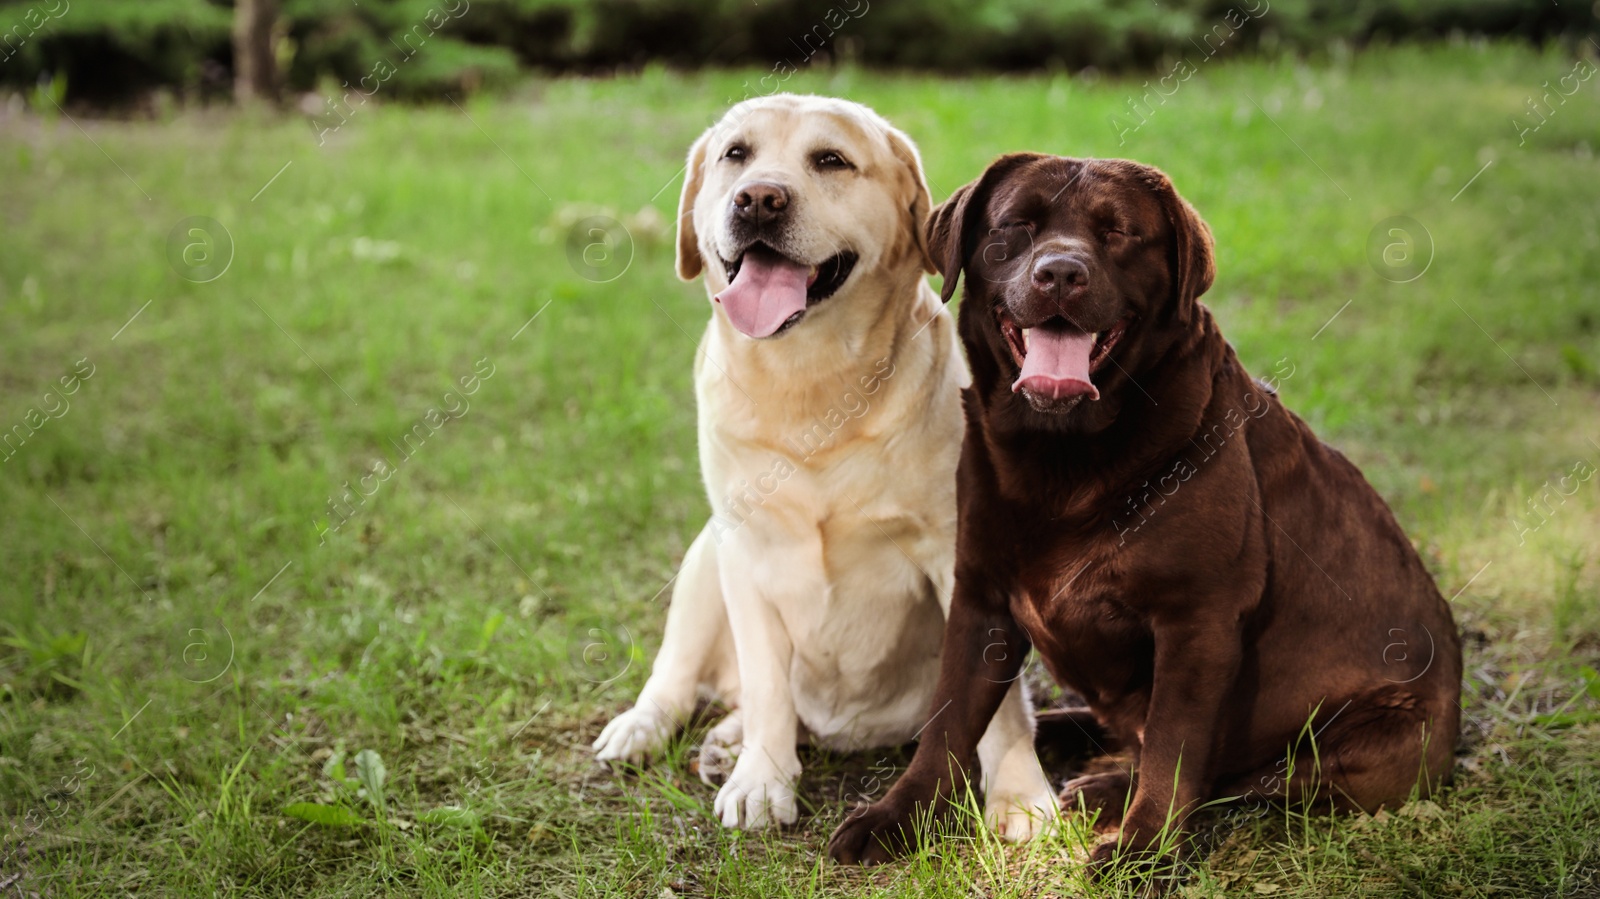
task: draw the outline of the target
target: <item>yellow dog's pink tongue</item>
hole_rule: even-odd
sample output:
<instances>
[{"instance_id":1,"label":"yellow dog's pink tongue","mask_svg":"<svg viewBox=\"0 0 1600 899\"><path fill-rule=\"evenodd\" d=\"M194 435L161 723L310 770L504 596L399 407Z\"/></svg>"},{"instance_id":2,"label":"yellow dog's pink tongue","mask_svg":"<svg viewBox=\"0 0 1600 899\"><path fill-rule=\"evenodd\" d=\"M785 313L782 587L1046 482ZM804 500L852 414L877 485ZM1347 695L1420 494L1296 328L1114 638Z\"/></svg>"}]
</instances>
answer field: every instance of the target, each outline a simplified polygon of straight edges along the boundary
<instances>
[{"instance_id":1,"label":"yellow dog's pink tongue","mask_svg":"<svg viewBox=\"0 0 1600 899\"><path fill-rule=\"evenodd\" d=\"M790 317L805 310L810 266L793 262L763 247L753 247L747 252L732 284L714 298L723 305L732 324L742 333L753 338L763 338L775 333Z\"/></svg>"},{"instance_id":2,"label":"yellow dog's pink tongue","mask_svg":"<svg viewBox=\"0 0 1600 899\"><path fill-rule=\"evenodd\" d=\"M1013 385L1013 393L1025 388L1032 393L1054 399L1085 395L1091 400L1099 399L1099 392L1090 379L1090 357L1096 340L1091 333L1041 328L1031 329L1027 335L1027 348L1019 378Z\"/></svg>"}]
</instances>

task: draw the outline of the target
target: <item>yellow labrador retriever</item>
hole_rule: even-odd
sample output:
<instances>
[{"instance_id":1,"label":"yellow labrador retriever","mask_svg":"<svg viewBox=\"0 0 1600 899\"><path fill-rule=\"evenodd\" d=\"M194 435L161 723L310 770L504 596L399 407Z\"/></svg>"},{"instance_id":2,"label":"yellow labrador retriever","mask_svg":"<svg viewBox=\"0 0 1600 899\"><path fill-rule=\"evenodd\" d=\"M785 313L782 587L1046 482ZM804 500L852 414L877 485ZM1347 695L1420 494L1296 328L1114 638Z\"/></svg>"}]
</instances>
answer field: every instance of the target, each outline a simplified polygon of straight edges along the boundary
<instances>
[{"instance_id":1,"label":"yellow labrador retriever","mask_svg":"<svg viewBox=\"0 0 1600 899\"><path fill-rule=\"evenodd\" d=\"M897 745L915 738L928 721L954 572L955 474L963 425L959 393L969 380L949 314L922 277L933 270L923 233L931 202L916 149L908 138L866 107L838 99L777 95L741 102L699 138L690 151L678 222L677 273L687 281L703 274L713 310L695 366L700 462L714 514L689 548L674 586L662 648L636 704L608 724L594 744L600 760L637 762L666 743L705 695L733 708L703 743L699 771L709 785L722 780L714 810L725 826L751 828L795 822L800 740L843 751ZM1009 839L1027 839L1056 816L1057 803L1033 751L1033 720L1022 685L1015 683L979 746L988 822Z\"/></svg>"}]
</instances>

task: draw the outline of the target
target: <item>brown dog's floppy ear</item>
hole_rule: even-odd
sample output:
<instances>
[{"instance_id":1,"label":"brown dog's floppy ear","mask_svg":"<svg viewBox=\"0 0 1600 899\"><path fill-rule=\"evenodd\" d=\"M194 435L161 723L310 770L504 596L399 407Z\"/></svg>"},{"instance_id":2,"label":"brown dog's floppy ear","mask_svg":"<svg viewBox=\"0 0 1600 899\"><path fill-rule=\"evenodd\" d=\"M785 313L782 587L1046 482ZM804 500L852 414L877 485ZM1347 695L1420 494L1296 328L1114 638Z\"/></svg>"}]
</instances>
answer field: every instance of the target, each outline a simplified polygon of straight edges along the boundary
<instances>
[{"instance_id":1,"label":"brown dog's floppy ear","mask_svg":"<svg viewBox=\"0 0 1600 899\"><path fill-rule=\"evenodd\" d=\"M706 149L711 133L709 129L695 141L689 152L678 210L676 256L676 271L680 279L687 281L696 278L703 269L703 260L698 247L698 236L693 220L695 203L704 181Z\"/></svg>"},{"instance_id":2,"label":"brown dog's floppy ear","mask_svg":"<svg viewBox=\"0 0 1600 899\"><path fill-rule=\"evenodd\" d=\"M943 278L941 300L947 304L955 292L964 261L964 226L971 197L980 181L973 181L956 190L949 198L934 209L928 221L926 243L930 259Z\"/></svg>"},{"instance_id":3,"label":"brown dog's floppy ear","mask_svg":"<svg viewBox=\"0 0 1600 899\"><path fill-rule=\"evenodd\" d=\"M974 249L983 211L992 188L1006 175L1023 164L1041 158L1040 154L1018 153L1000 157L991 164L980 177L955 191L949 198L934 209L928 222L926 243L930 258L944 279L941 297L946 304L954 294L967 257Z\"/></svg>"},{"instance_id":4,"label":"brown dog's floppy ear","mask_svg":"<svg viewBox=\"0 0 1600 899\"><path fill-rule=\"evenodd\" d=\"M1211 287L1215 274L1213 237L1210 228L1191 205L1178 194L1169 177L1158 169L1147 167L1148 181L1160 199L1176 238L1176 254L1174 276L1174 289L1177 296L1179 315L1185 319L1192 315L1200 297Z\"/></svg>"},{"instance_id":5,"label":"brown dog's floppy ear","mask_svg":"<svg viewBox=\"0 0 1600 899\"><path fill-rule=\"evenodd\" d=\"M911 139L898 129L885 124L888 142L895 158L906 166L910 177L912 198L909 205L910 226L916 251L920 254L924 270L930 274L937 272L937 265L930 253L927 241L926 228L932 204L931 197L918 151Z\"/></svg>"}]
</instances>

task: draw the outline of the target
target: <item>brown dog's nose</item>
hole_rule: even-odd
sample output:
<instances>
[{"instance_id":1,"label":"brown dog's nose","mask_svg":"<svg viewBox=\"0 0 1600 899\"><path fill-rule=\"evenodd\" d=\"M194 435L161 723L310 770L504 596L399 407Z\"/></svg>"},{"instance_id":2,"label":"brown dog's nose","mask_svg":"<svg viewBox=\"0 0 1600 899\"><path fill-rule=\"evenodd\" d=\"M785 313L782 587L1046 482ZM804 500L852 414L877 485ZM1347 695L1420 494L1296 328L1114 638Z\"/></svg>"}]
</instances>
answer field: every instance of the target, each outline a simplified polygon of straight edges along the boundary
<instances>
[{"instance_id":1,"label":"brown dog's nose","mask_svg":"<svg viewBox=\"0 0 1600 899\"><path fill-rule=\"evenodd\" d=\"M789 195L785 186L772 182L759 181L745 184L737 191L733 200L734 214L736 218L757 224L765 223L777 218L782 214L789 204Z\"/></svg>"},{"instance_id":2,"label":"brown dog's nose","mask_svg":"<svg viewBox=\"0 0 1600 899\"><path fill-rule=\"evenodd\" d=\"M1053 295L1060 299L1070 298L1086 289L1089 281L1089 271L1085 262L1079 257L1065 254L1046 254L1035 260L1032 275L1035 288L1044 293Z\"/></svg>"}]
</instances>

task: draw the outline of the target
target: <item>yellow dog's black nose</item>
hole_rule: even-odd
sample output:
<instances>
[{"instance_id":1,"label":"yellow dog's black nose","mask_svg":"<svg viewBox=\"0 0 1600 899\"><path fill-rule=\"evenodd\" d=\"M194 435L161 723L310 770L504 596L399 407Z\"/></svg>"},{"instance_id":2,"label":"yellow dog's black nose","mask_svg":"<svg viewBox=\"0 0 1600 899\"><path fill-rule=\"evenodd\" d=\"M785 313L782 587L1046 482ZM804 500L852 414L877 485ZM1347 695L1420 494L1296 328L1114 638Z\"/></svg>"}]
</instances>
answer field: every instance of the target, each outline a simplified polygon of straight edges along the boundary
<instances>
[{"instance_id":1,"label":"yellow dog's black nose","mask_svg":"<svg viewBox=\"0 0 1600 899\"><path fill-rule=\"evenodd\" d=\"M762 224L779 218L789 206L789 193L785 187L777 183L764 181L754 181L741 186L733 198L734 218L756 224Z\"/></svg>"}]
</instances>

